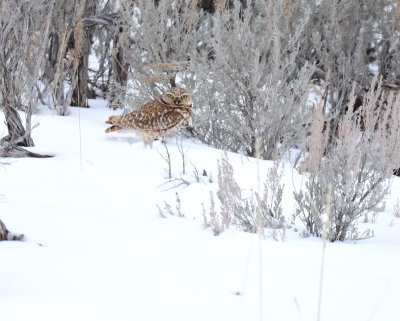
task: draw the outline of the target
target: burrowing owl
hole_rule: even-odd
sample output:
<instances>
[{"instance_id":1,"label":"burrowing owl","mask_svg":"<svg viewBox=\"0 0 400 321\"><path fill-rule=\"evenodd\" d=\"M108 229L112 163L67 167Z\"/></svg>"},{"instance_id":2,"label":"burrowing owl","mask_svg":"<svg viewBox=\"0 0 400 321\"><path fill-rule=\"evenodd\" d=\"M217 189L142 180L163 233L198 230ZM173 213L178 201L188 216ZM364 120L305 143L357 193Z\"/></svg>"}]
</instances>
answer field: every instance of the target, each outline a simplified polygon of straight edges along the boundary
<instances>
[{"instance_id":1,"label":"burrowing owl","mask_svg":"<svg viewBox=\"0 0 400 321\"><path fill-rule=\"evenodd\" d=\"M192 99L192 94L185 89L182 88L172 87L157 98L149 102L138 109L126 114L119 116L110 116L106 123L113 125L105 130L106 133L127 129L133 130L137 132L145 144L152 142L155 138L162 137L186 124L191 115Z\"/></svg>"}]
</instances>

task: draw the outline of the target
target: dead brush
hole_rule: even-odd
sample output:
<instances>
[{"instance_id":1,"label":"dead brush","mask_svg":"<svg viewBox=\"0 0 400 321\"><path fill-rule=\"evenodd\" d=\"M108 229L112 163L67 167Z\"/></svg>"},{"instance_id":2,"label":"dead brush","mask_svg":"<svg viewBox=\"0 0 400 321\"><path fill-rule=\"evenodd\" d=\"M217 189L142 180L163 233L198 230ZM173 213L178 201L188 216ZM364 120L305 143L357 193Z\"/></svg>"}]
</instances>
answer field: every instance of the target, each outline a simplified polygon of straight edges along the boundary
<instances>
[{"instance_id":1,"label":"dead brush","mask_svg":"<svg viewBox=\"0 0 400 321\"><path fill-rule=\"evenodd\" d=\"M373 236L372 230L358 231L358 220L370 212L375 219L378 212L382 210L384 198L387 194L393 169L399 167L400 142L397 134L400 129L400 96L395 99L392 94L386 101L381 100L381 81L375 76L368 92L364 97L362 105L357 113L354 112L355 97L355 86L351 94L346 113L340 116L338 124L338 134L332 140L325 153L321 153L325 140L322 132L312 131L311 141L318 142L320 147L316 146L309 149L307 181L303 190L294 192L294 196L298 206L295 215L305 224L307 233L320 237L323 235L323 226L322 217L326 210L326 196L328 192L328 187L332 186L332 200L329 220L330 224L328 236L329 241L338 241L363 239ZM322 128L317 124L325 121L321 116L321 112L317 110L313 117L317 128Z\"/></svg>"},{"instance_id":2,"label":"dead brush","mask_svg":"<svg viewBox=\"0 0 400 321\"><path fill-rule=\"evenodd\" d=\"M217 197L220 202L219 221L224 230L233 225L245 232L257 233L266 228L271 229L284 229L286 224L285 219L282 213L282 204L283 186L281 183L283 172L278 162L268 171L264 186L263 192L258 193L252 190L250 191L250 195L245 196L234 177L233 167L229 161L225 153L222 158L218 162L218 175L217 179L218 185Z\"/></svg>"}]
</instances>

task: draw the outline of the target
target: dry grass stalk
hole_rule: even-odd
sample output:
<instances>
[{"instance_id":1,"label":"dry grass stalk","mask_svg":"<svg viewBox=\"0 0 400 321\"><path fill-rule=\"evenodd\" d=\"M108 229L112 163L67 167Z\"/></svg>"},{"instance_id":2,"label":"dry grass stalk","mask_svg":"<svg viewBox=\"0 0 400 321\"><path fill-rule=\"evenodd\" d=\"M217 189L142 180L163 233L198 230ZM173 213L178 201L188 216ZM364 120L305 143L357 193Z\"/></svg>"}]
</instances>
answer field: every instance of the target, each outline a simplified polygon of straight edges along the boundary
<instances>
[{"instance_id":1,"label":"dry grass stalk","mask_svg":"<svg viewBox=\"0 0 400 321\"><path fill-rule=\"evenodd\" d=\"M328 86L329 82L325 82L319 92L319 102L314 110L311 124L310 129L310 137L309 141L306 146L308 150L308 154L304 160L301 163L298 168L299 173L304 173L308 171L315 172L319 170L321 163L323 157L325 153L328 146L329 138L329 126L326 125L324 114L324 107L323 105L324 95Z\"/></svg>"},{"instance_id":2,"label":"dry grass stalk","mask_svg":"<svg viewBox=\"0 0 400 321\"><path fill-rule=\"evenodd\" d=\"M218 181L219 191L216 193L221 203L221 207L220 211L222 216L224 219L224 228L229 228L235 215L240 215L239 210L240 206L240 202L242 199L241 190L239 186L235 180L233 176L233 167L229 162L226 152L218 164ZM248 224L247 228L251 226L254 228L255 224L255 216L251 220L251 224Z\"/></svg>"},{"instance_id":3,"label":"dry grass stalk","mask_svg":"<svg viewBox=\"0 0 400 321\"><path fill-rule=\"evenodd\" d=\"M196 20L195 19L197 12L197 8L199 0L192 0L189 6L187 22L186 21L188 31L190 32L192 30L194 23L192 22Z\"/></svg>"},{"instance_id":4,"label":"dry grass stalk","mask_svg":"<svg viewBox=\"0 0 400 321\"><path fill-rule=\"evenodd\" d=\"M176 192L175 210L173 210L171 206L168 202L164 201L164 210L162 210L160 206L157 203L157 209L158 207L159 214L162 218L166 218L169 216L185 217L185 213L182 211L181 206L181 201L178 193Z\"/></svg>"},{"instance_id":5,"label":"dry grass stalk","mask_svg":"<svg viewBox=\"0 0 400 321\"><path fill-rule=\"evenodd\" d=\"M216 8L220 9L224 9L226 5L226 0L214 0L215 6Z\"/></svg>"},{"instance_id":6,"label":"dry grass stalk","mask_svg":"<svg viewBox=\"0 0 400 321\"><path fill-rule=\"evenodd\" d=\"M2 14L2 16L6 16L7 14L7 9L8 11L9 2L7 1L3 1L5 2L2 2L1 10Z\"/></svg>"},{"instance_id":7,"label":"dry grass stalk","mask_svg":"<svg viewBox=\"0 0 400 321\"><path fill-rule=\"evenodd\" d=\"M326 196L326 211L325 216L323 220L323 232L322 236L323 240L323 244L321 257L320 276L319 293L318 298L317 317L317 321L321 320L322 295L323 291L324 271L325 269L325 260L326 246L329 234L330 218L331 214L332 192L332 185L328 185L328 192Z\"/></svg>"},{"instance_id":8,"label":"dry grass stalk","mask_svg":"<svg viewBox=\"0 0 400 321\"><path fill-rule=\"evenodd\" d=\"M220 234L224 231L227 224L226 218L222 217L219 216L217 210L216 212L214 196L212 191L210 191L210 206L208 214L208 217L207 217L204 205L203 203L203 212L202 214L205 227L211 227L214 234L214 236L218 236Z\"/></svg>"},{"instance_id":9,"label":"dry grass stalk","mask_svg":"<svg viewBox=\"0 0 400 321\"><path fill-rule=\"evenodd\" d=\"M324 125L325 121L323 113L323 108L322 104L319 104L316 109L315 109L311 126L311 136L309 144L309 153L308 157L305 162L302 163L303 167L302 169L304 170L304 166L307 166L307 170L312 171L318 171L320 167L323 156L326 150L328 144L329 132L329 127L324 129Z\"/></svg>"},{"instance_id":10,"label":"dry grass stalk","mask_svg":"<svg viewBox=\"0 0 400 321\"><path fill-rule=\"evenodd\" d=\"M396 204L394 205L393 214L395 217L400 218L400 198L398 198Z\"/></svg>"},{"instance_id":11,"label":"dry grass stalk","mask_svg":"<svg viewBox=\"0 0 400 321\"><path fill-rule=\"evenodd\" d=\"M219 214L223 229L227 229L232 225L236 226L245 232L258 233L260 238L264 238L264 228L279 229L285 229L285 219L282 213L282 199L283 187L281 180L283 173L283 168L279 166L279 162L275 162L273 167L268 171L262 195L261 195L259 186L259 192L251 191L249 196L245 198L240 187L233 176L233 167L230 163L226 154L218 161L218 188L217 195L221 205Z\"/></svg>"},{"instance_id":12,"label":"dry grass stalk","mask_svg":"<svg viewBox=\"0 0 400 321\"><path fill-rule=\"evenodd\" d=\"M286 19L287 22L289 22L292 15L294 11L294 9L293 0L285 0L282 9L282 13Z\"/></svg>"}]
</instances>

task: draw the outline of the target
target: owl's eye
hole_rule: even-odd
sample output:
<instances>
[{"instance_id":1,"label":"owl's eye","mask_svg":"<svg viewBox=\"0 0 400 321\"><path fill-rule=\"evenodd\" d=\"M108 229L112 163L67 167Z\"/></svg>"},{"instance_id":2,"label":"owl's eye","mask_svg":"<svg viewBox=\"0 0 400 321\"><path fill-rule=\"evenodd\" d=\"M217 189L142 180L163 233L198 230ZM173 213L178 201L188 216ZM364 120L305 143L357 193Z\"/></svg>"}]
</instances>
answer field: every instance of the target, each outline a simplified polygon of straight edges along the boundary
<instances>
[{"instance_id":1,"label":"owl's eye","mask_svg":"<svg viewBox=\"0 0 400 321\"><path fill-rule=\"evenodd\" d=\"M181 99L184 100L188 98L188 95L187 94L183 94L182 96L181 94Z\"/></svg>"},{"instance_id":2,"label":"owl's eye","mask_svg":"<svg viewBox=\"0 0 400 321\"><path fill-rule=\"evenodd\" d=\"M170 93L168 93L167 96L171 99L175 98L174 97L174 95Z\"/></svg>"}]
</instances>

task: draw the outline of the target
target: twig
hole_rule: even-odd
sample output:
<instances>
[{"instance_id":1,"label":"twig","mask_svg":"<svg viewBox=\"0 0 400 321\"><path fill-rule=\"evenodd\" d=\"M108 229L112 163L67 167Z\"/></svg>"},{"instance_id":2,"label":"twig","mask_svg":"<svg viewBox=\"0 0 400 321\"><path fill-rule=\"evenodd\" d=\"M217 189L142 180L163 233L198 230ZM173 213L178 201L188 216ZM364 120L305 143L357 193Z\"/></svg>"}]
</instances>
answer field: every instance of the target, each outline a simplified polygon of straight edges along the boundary
<instances>
[{"instance_id":1,"label":"twig","mask_svg":"<svg viewBox=\"0 0 400 321\"><path fill-rule=\"evenodd\" d=\"M184 152L182 141L182 137L178 142L178 137L176 141L176 142L178 149L179 152L181 156L182 160L182 174L186 175L186 165L187 159L186 154L188 150L188 147Z\"/></svg>"},{"instance_id":2,"label":"twig","mask_svg":"<svg viewBox=\"0 0 400 321\"><path fill-rule=\"evenodd\" d=\"M186 180L181 177L179 178L175 178L171 179L164 183L158 186L157 188L159 188L170 183L175 182L180 182L180 183L162 191L168 191L172 189L176 188L182 185L190 185L190 182Z\"/></svg>"},{"instance_id":3,"label":"twig","mask_svg":"<svg viewBox=\"0 0 400 321\"><path fill-rule=\"evenodd\" d=\"M170 179L172 178L171 163L171 159L169 151L167 146L165 142L163 142L163 144L165 148L166 152L166 156L162 155L157 149L157 151L159 154L164 160L167 164L169 168L164 170L168 173L168 178Z\"/></svg>"}]
</instances>

